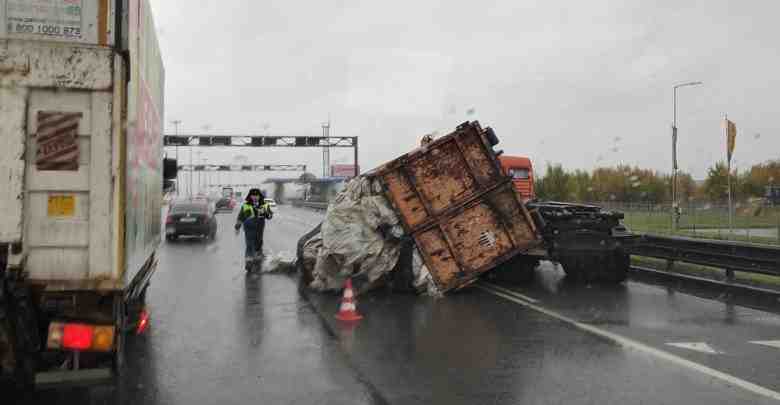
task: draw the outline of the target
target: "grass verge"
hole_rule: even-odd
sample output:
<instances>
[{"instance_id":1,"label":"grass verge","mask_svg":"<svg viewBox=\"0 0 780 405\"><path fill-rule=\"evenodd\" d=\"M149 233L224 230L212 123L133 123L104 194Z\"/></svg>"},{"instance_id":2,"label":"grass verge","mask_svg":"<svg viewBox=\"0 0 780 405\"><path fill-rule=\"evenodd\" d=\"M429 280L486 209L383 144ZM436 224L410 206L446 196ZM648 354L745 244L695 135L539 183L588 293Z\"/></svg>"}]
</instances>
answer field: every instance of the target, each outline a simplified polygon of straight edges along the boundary
<instances>
[{"instance_id":1,"label":"grass verge","mask_svg":"<svg viewBox=\"0 0 780 405\"><path fill-rule=\"evenodd\" d=\"M671 217L665 213L633 212L626 212L624 222L632 232L662 235L673 235L707 239L739 241L743 242L776 245L780 245L780 237L748 235L737 233L729 235L727 221L721 220L717 222L711 217L709 218L705 216L693 217L682 215L680 223L680 229L676 232L671 231ZM778 219L774 217L738 217L735 220L734 228L739 230L750 229L779 229ZM707 229L722 229L722 232L702 232Z\"/></svg>"}]
</instances>

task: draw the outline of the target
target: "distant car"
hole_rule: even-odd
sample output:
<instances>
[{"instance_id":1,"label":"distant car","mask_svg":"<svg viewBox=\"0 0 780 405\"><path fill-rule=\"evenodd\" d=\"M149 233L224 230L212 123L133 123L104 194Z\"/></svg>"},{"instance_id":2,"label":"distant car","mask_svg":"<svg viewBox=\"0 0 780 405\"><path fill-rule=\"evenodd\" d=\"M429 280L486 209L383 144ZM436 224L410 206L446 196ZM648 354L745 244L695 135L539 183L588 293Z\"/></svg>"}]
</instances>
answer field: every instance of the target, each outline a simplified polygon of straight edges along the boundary
<instances>
[{"instance_id":1,"label":"distant car","mask_svg":"<svg viewBox=\"0 0 780 405\"><path fill-rule=\"evenodd\" d=\"M203 199L194 199L190 200L178 201L173 203L166 219L166 240L173 242L181 236L199 236L209 239L215 239L217 232L217 223L214 205Z\"/></svg>"},{"instance_id":2,"label":"distant car","mask_svg":"<svg viewBox=\"0 0 780 405\"><path fill-rule=\"evenodd\" d=\"M217 211L224 211L231 212L234 210L236 203L234 202L236 201L231 198L227 197L223 197L218 200L215 205Z\"/></svg>"},{"instance_id":3,"label":"distant car","mask_svg":"<svg viewBox=\"0 0 780 405\"><path fill-rule=\"evenodd\" d=\"M270 207L276 207L277 205L277 204L274 199L270 198L266 198L264 199L265 203L266 203L270 205Z\"/></svg>"}]
</instances>

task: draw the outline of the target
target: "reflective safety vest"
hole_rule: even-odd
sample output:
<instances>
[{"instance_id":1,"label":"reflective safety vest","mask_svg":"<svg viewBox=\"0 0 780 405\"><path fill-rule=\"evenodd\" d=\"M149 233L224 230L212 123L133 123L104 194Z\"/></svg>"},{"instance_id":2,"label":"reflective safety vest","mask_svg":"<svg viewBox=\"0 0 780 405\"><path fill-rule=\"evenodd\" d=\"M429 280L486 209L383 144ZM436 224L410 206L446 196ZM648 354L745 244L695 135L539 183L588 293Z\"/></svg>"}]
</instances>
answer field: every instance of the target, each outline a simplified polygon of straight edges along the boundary
<instances>
[{"instance_id":1,"label":"reflective safety vest","mask_svg":"<svg viewBox=\"0 0 780 405\"><path fill-rule=\"evenodd\" d=\"M244 203L242 206L242 212L247 218L251 218L255 217L255 215L259 216L267 214L270 210L270 205L266 203L261 205L259 208L259 212L255 213L254 206L249 203Z\"/></svg>"}]
</instances>

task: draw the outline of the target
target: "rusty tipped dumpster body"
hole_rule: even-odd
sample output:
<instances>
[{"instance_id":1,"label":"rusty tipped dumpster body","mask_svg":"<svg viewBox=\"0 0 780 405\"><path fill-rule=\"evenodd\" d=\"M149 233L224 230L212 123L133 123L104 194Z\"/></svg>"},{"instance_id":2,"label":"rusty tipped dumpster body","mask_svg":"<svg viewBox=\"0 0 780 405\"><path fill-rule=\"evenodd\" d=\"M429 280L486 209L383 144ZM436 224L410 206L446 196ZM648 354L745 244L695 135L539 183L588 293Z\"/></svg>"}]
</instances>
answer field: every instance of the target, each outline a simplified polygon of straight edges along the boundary
<instances>
[{"instance_id":1,"label":"rusty tipped dumpster body","mask_svg":"<svg viewBox=\"0 0 780 405\"><path fill-rule=\"evenodd\" d=\"M397 212L406 233L412 237L439 291L444 292L464 287L472 283L483 273L542 244L534 223L509 178L502 174L494 147L499 141L490 128L482 128L477 121L462 124L454 132L426 144L370 172L366 176L383 184L383 192Z\"/></svg>"}]
</instances>

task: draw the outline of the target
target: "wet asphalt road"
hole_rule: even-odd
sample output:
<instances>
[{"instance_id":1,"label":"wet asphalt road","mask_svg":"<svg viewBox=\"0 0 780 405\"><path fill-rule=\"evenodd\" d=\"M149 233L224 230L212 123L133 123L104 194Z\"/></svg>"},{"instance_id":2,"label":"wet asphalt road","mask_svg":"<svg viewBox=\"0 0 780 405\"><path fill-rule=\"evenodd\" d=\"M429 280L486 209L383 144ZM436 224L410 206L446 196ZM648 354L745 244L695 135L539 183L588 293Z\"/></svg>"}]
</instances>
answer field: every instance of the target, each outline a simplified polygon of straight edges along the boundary
<instances>
[{"instance_id":1,"label":"wet asphalt road","mask_svg":"<svg viewBox=\"0 0 780 405\"><path fill-rule=\"evenodd\" d=\"M46 390L15 400L21 404L243 404L382 404L370 387L350 365L340 348L338 340L331 336L314 310L298 293L295 279L283 274L246 275L243 266L243 235L237 236L233 233L234 214L219 214L220 228L217 241L211 244L196 240L183 240L161 245L159 267L149 291L148 302L152 316L148 333L129 342L127 364L124 377L118 387L81 388ZM307 219L318 218L316 214L305 212L293 217L280 212L278 218L266 228L266 252L293 254L297 237L291 234L308 228Z\"/></svg>"},{"instance_id":2,"label":"wet asphalt road","mask_svg":"<svg viewBox=\"0 0 780 405\"><path fill-rule=\"evenodd\" d=\"M293 404L489 404L638 403L651 404L776 403L765 396L740 386L743 381L780 392L780 348L753 343L780 340L780 317L774 314L700 298L660 287L634 282L619 286L568 285L559 270L549 265L539 270L534 285L496 288L487 284L439 299L376 292L361 298L358 305L365 318L353 327L345 327L333 319L339 297L309 293L309 301L298 294L294 278L283 274L245 275L241 263L242 239L231 232L232 215L224 214L216 244L187 241L162 245L159 269L148 294L153 318L148 334L130 342L127 370L120 386L47 390L18 399L15 403L46 404L240 404L244 403ZM317 223L320 214L281 206L266 231L266 251L271 256L292 256L297 238ZM575 321L705 367L703 372L578 328ZM707 369L724 374L716 378Z\"/></svg>"}]
</instances>

